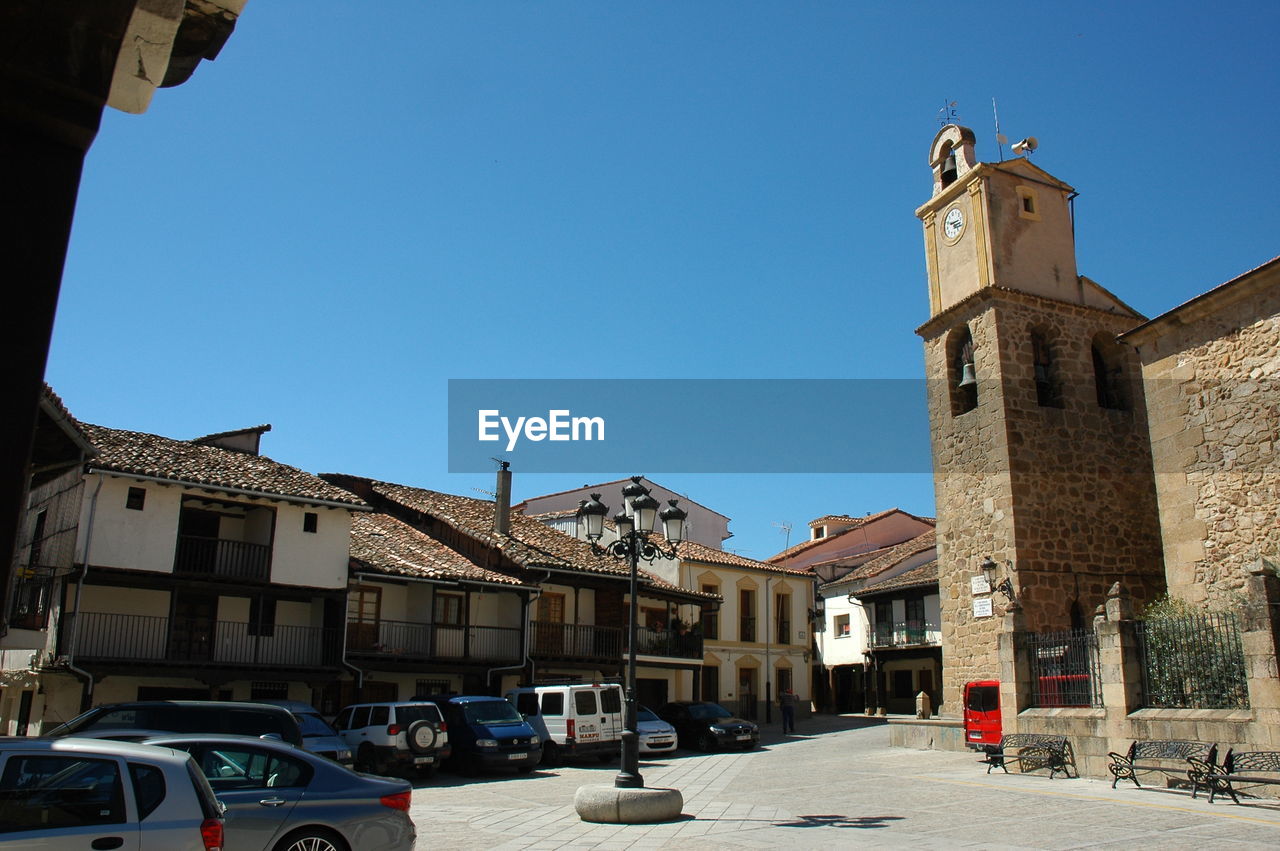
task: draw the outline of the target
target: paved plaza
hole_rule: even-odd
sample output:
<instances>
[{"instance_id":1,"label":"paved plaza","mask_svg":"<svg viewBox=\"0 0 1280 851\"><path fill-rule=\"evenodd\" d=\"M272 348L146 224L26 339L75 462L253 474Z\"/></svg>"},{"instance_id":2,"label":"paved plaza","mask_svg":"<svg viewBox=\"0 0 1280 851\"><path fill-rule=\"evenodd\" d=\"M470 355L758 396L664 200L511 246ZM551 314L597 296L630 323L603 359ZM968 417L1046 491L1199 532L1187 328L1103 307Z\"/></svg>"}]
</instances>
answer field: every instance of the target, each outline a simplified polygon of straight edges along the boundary
<instances>
[{"instance_id":1,"label":"paved plaza","mask_svg":"<svg viewBox=\"0 0 1280 851\"><path fill-rule=\"evenodd\" d=\"M671 758L641 763L646 786L676 787L684 794L684 819L668 824L628 826L588 824L578 820L571 803L578 785L612 783L618 765L584 764L522 776L494 774L468 780L444 772L415 790L412 814L419 831L418 849L598 849L842 847L987 848L1272 848L1280 846L1280 801L1242 799L1242 805L1191 798L1186 791L1126 786L1112 790L1108 781L994 773L988 776L973 754L889 748L887 726L856 717L822 717L801 723L798 736L784 737L767 724L760 750L706 755L681 752Z\"/></svg>"}]
</instances>

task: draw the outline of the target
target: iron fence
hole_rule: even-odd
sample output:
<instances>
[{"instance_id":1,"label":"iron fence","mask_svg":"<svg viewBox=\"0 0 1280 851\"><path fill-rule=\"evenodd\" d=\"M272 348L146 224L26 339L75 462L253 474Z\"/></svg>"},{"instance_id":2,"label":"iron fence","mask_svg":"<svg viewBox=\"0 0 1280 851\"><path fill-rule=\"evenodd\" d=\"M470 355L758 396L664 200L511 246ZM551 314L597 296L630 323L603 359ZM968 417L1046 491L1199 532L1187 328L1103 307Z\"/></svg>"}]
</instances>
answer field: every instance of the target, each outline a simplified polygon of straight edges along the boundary
<instances>
[{"instance_id":1,"label":"iron fence","mask_svg":"<svg viewBox=\"0 0 1280 851\"><path fill-rule=\"evenodd\" d=\"M1102 707L1100 667L1096 635L1092 628L1046 633L1023 633L1023 643L1029 658L1032 690L1031 705L1038 707Z\"/></svg>"},{"instance_id":2,"label":"iron fence","mask_svg":"<svg viewBox=\"0 0 1280 851\"><path fill-rule=\"evenodd\" d=\"M1248 687L1238 617L1233 612L1197 614L1140 621L1135 627L1142 672L1142 706L1155 708L1242 709L1249 707Z\"/></svg>"}]
</instances>

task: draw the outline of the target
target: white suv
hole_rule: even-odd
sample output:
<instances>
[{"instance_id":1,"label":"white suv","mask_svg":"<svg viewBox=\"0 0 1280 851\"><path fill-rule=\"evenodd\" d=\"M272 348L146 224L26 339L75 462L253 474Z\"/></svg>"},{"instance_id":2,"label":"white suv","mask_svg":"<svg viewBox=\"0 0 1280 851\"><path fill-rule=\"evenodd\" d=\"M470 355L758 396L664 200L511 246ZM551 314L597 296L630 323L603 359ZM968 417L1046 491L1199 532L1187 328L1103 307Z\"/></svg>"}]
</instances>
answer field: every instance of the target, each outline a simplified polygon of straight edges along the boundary
<instances>
[{"instance_id":1,"label":"white suv","mask_svg":"<svg viewBox=\"0 0 1280 851\"><path fill-rule=\"evenodd\" d=\"M430 776L451 753L446 724L437 706L433 703L405 701L351 705L343 709L336 718L333 726L354 752L356 770L377 774L412 771L422 776Z\"/></svg>"},{"instance_id":2,"label":"white suv","mask_svg":"<svg viewBox=\"0 0 1280 851\"><path fill-rule=\"evenodd\" d=\"M184 851L221 851L223 840L223 808L189 754L165 748L96 739L0 737L0 844L51 849L117 848L128 851L144 848L160 848Z\"/></svg>"}]
</instances>

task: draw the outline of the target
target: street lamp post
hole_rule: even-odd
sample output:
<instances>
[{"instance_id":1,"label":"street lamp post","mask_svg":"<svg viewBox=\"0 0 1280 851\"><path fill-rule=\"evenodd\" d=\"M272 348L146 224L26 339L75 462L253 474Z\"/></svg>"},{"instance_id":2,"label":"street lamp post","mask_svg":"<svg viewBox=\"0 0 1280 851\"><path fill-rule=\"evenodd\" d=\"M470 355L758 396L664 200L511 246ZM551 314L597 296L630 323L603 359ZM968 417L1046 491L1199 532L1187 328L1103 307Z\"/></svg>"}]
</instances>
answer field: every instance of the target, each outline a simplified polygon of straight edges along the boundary
<instances>
[{"instance_id":1,"label":"street lamp post","mask_svg":"<svg viewBox=\"0 0 1280 851\"><path fill-rule=\"evenodd\" d=\"M672 559L677 558L677 546L682 541L687 513L677 506L677 500L669 500L669 506L659 512L659 503L641 482L642 477L636 476L621 491L628 511L624 509L613 518L617 532L617 539L603 546L599 543L603 535L604 520L610 509L600 501L600 494L591 494L591 500L581 503L577 515L594 552L627 562L630 570L630 600L628 630L628 648L625 705L625 731L622 738L621 769L613 784L619 788L644 788L643 779L639 772L639 749L636 692L637 680L637 661L638 565L640 560L651 562L660 557ZM649 537L659 517L670 548L666 549Z\"/></svg>"}]
</instances>

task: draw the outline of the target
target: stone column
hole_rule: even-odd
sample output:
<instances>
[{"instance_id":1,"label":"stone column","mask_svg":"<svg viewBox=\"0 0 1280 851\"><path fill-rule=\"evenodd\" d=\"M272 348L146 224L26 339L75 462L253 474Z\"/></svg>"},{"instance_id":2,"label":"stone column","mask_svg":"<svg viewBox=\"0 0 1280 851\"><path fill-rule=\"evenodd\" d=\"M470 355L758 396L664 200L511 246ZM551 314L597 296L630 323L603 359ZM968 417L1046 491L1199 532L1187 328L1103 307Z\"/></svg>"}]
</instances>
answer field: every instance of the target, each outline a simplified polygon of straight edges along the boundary
<instances>
[{"instance_id":1,"label":"stone column","mask_svg":"<svg viewBox=\"0 0 1280 851\"><path fill-rule=\"evenodd\" d=\"M1019 732L1017 725L1018 714L1030 705L1032 692L1031 669L1021 637L1026 629L1025 611L1020 607L1010 606L1005 613L998 638L998 654L1000 669L1000 700L1003 732L1008 733Z\"/></svg>"},{"instance_id":2,"label":"stone column","mask_svg":"<svg viewBox=\"0 0 1280 851\"><path fill-rule=\"evenodd\" d=\"M1102 699L1105 712L1105 734L1109 751L1125 752L1131 738L1126 718L1130 712L1140 707L1142 694L1142 674L1136 627L1130 598L1117 581L1109 590L1104 604L1098 607L1093 624L1098 644Z\"/></svg>"},{"instance_id":3,"label":"stone column","mask_svg":"<svg viewBox=\"0 0 1280 851\"><path fill-rule=\"evenodd\" d=\"M1246 588L1248 602L1243 610L1241 637L1250 703L1255 718L1254 733L1262 739L1254 743L1275 750L1280 744L1280 672L1277 665L1277 650L1280 645L1280 579L1272 568L1260 559L1250 567Z\"/></svg>"}]
</instances>

